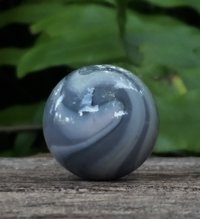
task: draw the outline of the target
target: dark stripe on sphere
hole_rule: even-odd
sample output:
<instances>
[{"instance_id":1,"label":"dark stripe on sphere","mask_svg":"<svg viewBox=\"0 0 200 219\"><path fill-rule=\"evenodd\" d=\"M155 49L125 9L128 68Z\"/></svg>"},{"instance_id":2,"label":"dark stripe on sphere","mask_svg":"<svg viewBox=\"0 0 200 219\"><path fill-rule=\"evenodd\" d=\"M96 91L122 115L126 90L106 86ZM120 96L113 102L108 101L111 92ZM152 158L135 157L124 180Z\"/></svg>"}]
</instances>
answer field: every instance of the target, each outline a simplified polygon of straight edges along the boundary
<instances>
[{"instance_id":1,"label":"dark stripe on sphere","mask_svg":"<svg viewBox=\"0 0 200 219\"><path fill-rule=\"evenodd\" d=\"M123 176L127 174L132 170L137 168L141 163L138 163L137 160L133 160L133 157L137 157L137 155L140 149L144 142L145 138L146 137L149 126L150 119L150 115L148 107L148 105L145 98L143 96L143 100L145 111L145 121L144 119L145 124L143 124L143 128L140 134L138 135L140 136L137 142L133 148L131 152L124 162L123 163L120 168L118 172L115 177L116 178Z\"/></svg>"}]
</instances>

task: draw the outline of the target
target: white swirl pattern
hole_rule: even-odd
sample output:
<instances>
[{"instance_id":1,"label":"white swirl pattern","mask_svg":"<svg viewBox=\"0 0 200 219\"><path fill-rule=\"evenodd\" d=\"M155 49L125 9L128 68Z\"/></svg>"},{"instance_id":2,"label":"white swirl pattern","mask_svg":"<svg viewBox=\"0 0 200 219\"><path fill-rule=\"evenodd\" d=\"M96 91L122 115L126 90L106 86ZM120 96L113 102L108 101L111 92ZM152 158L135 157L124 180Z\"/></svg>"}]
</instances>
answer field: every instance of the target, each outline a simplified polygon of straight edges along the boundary
<instances>
[{"instance_id":1,"label":"white swirl pattern","mask_svg":"<svg viewBox=\"0 0 200 219\"><path fill-rule=\"evenodd\" d=\"M48 147L57 160L66 168L75 174L85 179L100 180L108 180L121 177L133 171L143 163L151 152L157 136L158 130L158 119L157 112L154 101L150 92L143 82L131 73L121 68L108 65L97 65L82 68L73 72L62 80L53 90L46 104L44 115L44 134Z\"/></svg>"}]
</instances>

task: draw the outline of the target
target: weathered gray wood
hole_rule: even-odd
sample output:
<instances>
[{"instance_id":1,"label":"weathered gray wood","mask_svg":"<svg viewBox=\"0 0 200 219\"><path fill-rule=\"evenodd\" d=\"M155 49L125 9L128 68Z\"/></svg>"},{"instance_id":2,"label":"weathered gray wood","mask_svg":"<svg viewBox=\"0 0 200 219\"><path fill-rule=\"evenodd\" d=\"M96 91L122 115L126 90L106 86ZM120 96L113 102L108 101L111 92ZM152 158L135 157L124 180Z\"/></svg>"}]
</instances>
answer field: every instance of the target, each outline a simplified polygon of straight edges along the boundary
<instances>
[{"instance_id":1,"label":"weathered gray wood","mask_svg":"<svg viewBox=\"0 0 200 219\"><path fill-rule=\"evenodd\" d=\"M50 157L14 159L0 159L0 218L97 218L119 218L156 219L160 218L165 219L187 218L191 219L196 218L200 218L200 158L151 158L141 167L136 172L121 180L110 182L89 182L81 180L71 174L62 168Z\"/></svg>"}]
</instances>

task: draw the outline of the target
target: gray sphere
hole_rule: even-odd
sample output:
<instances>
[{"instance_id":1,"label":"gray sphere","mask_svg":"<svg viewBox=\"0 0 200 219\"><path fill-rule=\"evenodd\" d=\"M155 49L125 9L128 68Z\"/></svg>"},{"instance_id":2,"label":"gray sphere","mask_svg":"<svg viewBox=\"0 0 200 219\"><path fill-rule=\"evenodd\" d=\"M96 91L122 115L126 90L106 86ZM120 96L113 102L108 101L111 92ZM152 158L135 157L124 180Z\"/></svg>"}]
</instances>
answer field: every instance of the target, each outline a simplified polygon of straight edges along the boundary
<instances>
[{"instance_id":1,"label":"gray sphere","mask_svg":"<svg viewBox=\"0 0 200 219\"><path fill-rule=\"evenodd\" d=\"M150 154L155 143L158 132L158 116L154 100L149 90L140 79L128 71L121 68L109 65L95 65L82 68L74 71L59 82L52 92L47 101L44 112L43 125L44 136L49 149L58 162L67 169L76 175L82 178L92 180L113 180L125 176L140 166L147 158Z\"/></svg>"}]
</instances>

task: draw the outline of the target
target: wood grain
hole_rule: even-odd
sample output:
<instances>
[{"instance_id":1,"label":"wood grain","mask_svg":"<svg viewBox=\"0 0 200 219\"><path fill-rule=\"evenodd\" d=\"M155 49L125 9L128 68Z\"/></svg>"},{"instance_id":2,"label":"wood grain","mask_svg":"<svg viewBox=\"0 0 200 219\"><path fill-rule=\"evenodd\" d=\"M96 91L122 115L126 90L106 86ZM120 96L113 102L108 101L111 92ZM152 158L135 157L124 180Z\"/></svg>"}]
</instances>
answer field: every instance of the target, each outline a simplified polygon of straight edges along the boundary
<instances>
[{"instance_id":1,"label":"wood grain","mask_svg":"<svg viewBox=\"0 0 200 219\"><path fill-rule=\"evenodd\" d=\"M92 182L84 181L71 174L58 165L51 157L32 157L34 158L10 159L6 158L0 159L0 218L103 218L113 218L162 219L190 218L188 219L200 218L200 158L158 158L154 157L145 162L138 170L121 180L109 182Z\"/></svg>"}]
</instances>

